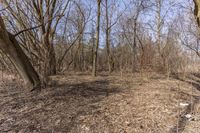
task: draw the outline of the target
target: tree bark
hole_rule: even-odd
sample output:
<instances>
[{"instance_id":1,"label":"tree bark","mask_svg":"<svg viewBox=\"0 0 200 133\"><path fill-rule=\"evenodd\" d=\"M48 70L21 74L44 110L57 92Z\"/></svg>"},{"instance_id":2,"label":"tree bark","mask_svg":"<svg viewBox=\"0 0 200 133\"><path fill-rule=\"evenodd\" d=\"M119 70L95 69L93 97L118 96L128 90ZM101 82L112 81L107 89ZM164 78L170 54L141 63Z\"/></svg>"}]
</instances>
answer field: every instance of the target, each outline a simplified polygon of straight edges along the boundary
<instances>
[{"instance_id":1,"label":"tree bark","mask_svg":"<svg viewBox=\"0 0 200 133\"><path fill-rule=\"evenodd\" d=\"M132 72L135 72L137 68L136 69L137 65L137 42L136 38L137 30L137 23L138 15L139 15L138 13L134 19L134 33L133 38L134 36L133 41L133 51L132 55L133 53L132 66Z\"/></svg>"},{"instance_id":2,"label":"tree bark","mask_svg":"<svg viewBox=\"0 0 200 133\"><path fill-rule=\"evenodd\" d=\"M161 43L161 0L158 0L157 3L157 12L156 10L157 14L157 30L156 28L157 36L156 40L157 38L156 42L157 40L158 53L161 58L161 45L160 47Z\"/></svg>"},{"instance_id":3,"label":"tree bark","mask_svg":"<svg viewBox=\"0 0 200 133\"><path fill-rule=\"evenodd\" d=\"M52 75L55 75L57 71L56 68L56 60L54 48L52 43L51 43L53 39L49 34L50 33L45 33L42 38L43 39L42 42L44 45L46 51L45 55L44 70L44 75L43 73L45 80L48 76ZM45 82L47 82L46 80Z\"/></svg>"},{"instance_id":4,"label":"tree bark","mask_svg":"<svg viewBox=\"0 0 200 133\"><path fill-rule=\"evenodd\" d=\"M99 39L100 25L100 20L101 10L100 12L101 4L101 0L97 0L98 4L97 20L96 33L96 45L94 50L93 61L92 75L95 76L96 76L97 62L98 51L99 45Z\"/></svg>"},{"instance_id":5,"label":"tree bark","mask_svg":"<svg viewBox=\"0 0 200 133\"><path fill-rule=\"evenodd\" d=\"M198 26L199 28L200 26L200 0L193 0L194 2L194 15L195 15Z\"/></svg>"},{"instance_id":6,"label":"tree bark","mask_svg":"<svg viewBox=\"0 0 200 133\"><path fill-rule=\"evenodd\" d=\"M106 45L107 59L109 73L111 73L113 71L111 55L110 50L111 52L110 47L110 38L111 28L109 26L109 17L108 4L108 0L104 1L106 2L105 7L106 5Z\"/></svg>"},{"instance_id":7,"label":"tree bark","mask_svg":"<svg viewBox=\"0 0 200 133\"><path fill-rule=\"evenodd\" d=\"M39 76L33 67L28 58L25 54L22 49L19 45L18 41L15 39L14 35L13 35L7 31L2 18L0 16L0 49L6 54L7 54L9 58L23 79L25 83L28 88L35 89L39 87L40 87L41 83L39 77Z\"/></svg>"}]
</instances>

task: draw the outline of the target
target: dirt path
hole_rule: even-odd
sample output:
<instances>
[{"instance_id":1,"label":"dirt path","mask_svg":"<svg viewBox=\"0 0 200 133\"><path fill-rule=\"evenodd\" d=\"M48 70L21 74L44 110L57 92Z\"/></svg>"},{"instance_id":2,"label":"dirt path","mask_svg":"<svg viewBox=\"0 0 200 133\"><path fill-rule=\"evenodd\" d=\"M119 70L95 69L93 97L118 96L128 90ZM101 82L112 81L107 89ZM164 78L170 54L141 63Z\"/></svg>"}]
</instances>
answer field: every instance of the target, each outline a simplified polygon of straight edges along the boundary
<instances>
[{"instance_id":1,"label":"dirt path","mask_svg":"<svg viewBox=\"0 0 200 133\"><path fill-rule=\"evenodd\" d=\"M6 79L6 83L0 83L0 132L23 132L21 133L37 132L46 133L50 132L89 133L160 133L170 133L180 119L178 116L187 108L180 108L179 103L189 103L191 100L191 96L200 96L199 92L194 84L192 85L187 82L174 79L167 79L160 75L153 75L148 78L142 78L137 75L131 76L127 76L123 78L119 76L100 76L96 78L93 78L87 75L82 75L64 75L52 77L51 85L40 93L31 93L27 90L22 88L20 85L16 85L16 81ZM190 124L186 123L182 132L186 131L189 125ZM191 92L191 87L194 90Z\"/></svg>"}]
</instances>

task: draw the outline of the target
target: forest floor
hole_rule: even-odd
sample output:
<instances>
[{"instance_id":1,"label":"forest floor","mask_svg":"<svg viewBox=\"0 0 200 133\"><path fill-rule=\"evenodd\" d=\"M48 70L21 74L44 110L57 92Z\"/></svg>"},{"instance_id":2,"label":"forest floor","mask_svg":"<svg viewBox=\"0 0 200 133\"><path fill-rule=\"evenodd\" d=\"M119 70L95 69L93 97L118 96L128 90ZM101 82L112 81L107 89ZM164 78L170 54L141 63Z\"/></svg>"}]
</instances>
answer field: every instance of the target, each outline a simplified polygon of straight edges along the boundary
<instances>
[{"instance_id":1,"label":"forest floor","mask_svg":"<svg viewBox=\"0 0 200 133\"><path fill-rule=\"evenodd\" d=\"M116 74L117 75L107 76L102 74L98 77L94 78L86 74L77 73L75 74L67 74L50 77L51 81L50 85L45 89L40 92L31 92L20 85L21 83L12 76L10 75L4 76L0 81L0 132L38 133L119 133L200 133L200 106L199 102L200 96L200 75L196 74L189 74L185 79L177 78L166 78L165 76L158 74L147 74L143 75L139 74L121 76Z\"/></svg>"}]
</instances>

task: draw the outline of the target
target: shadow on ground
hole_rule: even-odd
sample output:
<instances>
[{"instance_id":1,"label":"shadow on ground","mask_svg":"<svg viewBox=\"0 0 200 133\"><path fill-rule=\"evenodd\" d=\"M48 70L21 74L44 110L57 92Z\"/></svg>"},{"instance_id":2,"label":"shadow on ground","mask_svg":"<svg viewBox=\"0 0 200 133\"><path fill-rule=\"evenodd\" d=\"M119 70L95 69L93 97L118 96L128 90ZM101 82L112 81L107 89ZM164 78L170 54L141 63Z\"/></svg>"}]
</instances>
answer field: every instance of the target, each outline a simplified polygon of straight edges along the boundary
<instances>
[{"instance_id":1,"label":"shadow on ground","mask_svg":"<svg viewBox=\"0 0 200 133\"><path fill-rule=\"evenodd\" d=\"M193 114L195 104L198 104L200 101L200 96L197 96L192 93L192 94L187 93L183 92L177 92L183 95L187 95L193 99L193 104L189 104L189 106L187 106L187 108L183 111L182 112L179 117L180 117L178 123L175 127L172 128L170 132L173 133L182 133L185 129L186 125L188 121L188 118L185 117L186 114ZM175 75L174 78L183 82L185 82L191 85L198 91L200 91L200 74L196 73L191 73L191 74L185 77L184 79L179 77L180 76Z\"/></svg>"},{"instance_id":2,"label":"shadow on ground","mask_svg":"<svg viewBox=\"0 0 200 133\"><path fill-rule=\"evenodd\" d=\"M109 81L103 80L98 80L100 81L87 82L76 84L65 84L57 85L50 91L52 91L55 93L51 96L53 97L69 95L79 96L89 98L93 97L98 98L98 97L107 96L111 95L115 93L119 93L121 91L117 88L110 88L109 85Z\"/></svg>"},{"instance_id":3,"label":"shadow on ground","mask_svg":"<svg viewBox=\"0 0 200 133\"><path fill-rule=\"evenodd\" d=\"M19 87L14 86L0 87L0 132L36 132L70 132L77 127L75 126L84 121L81 118L88 115L93 115L96 113L101 113L99 110L100 107L99 102L104 99L114 94L122 92L119 88L110 86L109 81L105 80L95 80L90 82L72 83L67 83L52 86L45 89L40 93L34 93L26 92Z\"/></svg>"}]
</instances>

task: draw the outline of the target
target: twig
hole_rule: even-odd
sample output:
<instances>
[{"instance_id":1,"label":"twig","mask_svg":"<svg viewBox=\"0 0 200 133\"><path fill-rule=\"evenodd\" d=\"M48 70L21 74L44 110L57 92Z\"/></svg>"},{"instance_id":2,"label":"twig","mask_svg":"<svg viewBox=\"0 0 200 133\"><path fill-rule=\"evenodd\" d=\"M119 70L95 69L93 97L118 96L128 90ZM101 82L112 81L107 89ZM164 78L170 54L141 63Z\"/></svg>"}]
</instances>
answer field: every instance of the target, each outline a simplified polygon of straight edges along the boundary
<instances>
[{"instance_id":1,"label":"twig","mask_svg":"<svg viewBox=\"0 0 200 133\"><path fill-rule=\"evenodd\" d=\"M32 27L24 29L15 34L14 33L14 37L18 36L20 34L27 31L36 29L44 25L45 25L51 21L56 17L58 16L56 16L50 19L45 23L43 25L43 23L39 25ZM59 17L61 17L60 14Z\"/></svg>"}]
</instances>

